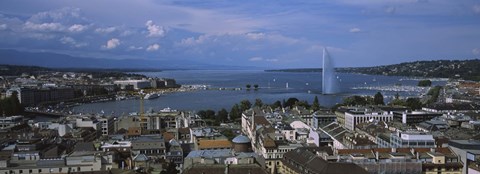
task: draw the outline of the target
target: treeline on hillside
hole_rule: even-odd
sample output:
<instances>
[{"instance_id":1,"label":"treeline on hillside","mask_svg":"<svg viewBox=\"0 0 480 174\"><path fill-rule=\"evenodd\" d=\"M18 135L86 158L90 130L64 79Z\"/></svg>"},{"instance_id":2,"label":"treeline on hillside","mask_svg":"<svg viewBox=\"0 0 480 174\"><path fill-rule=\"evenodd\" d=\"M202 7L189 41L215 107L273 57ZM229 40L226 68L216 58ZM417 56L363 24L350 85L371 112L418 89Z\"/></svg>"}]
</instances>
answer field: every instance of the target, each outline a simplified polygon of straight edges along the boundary
<instances>
[{"instance_id":1,"label":"treeline on hillside","mask_svg":"<svg viewBox=\"0 0 480 174\"><path fill-rule=\"evenodd\" d=\"M36 75L47 72L69 72L86 73L91 74L95 78L102 78L113 77L117 78L124 77L134 77L143 78L147 76L136 74L131 72L159 72L162 70L154 69L107 69L75 68L49 68L34 66L28 66L6 65L0 65L0 76L19 76L25 73L29 75Z\"/></svg>"},{"instance_id":2,"label":"treeline on hillside","mask_svg":"<svg viewBox=\"0 0 480 174\"><path fill-rule=\"evenodd\" d=\"M370 67L354 68L341 68L337 70L340 72L357 73L377 75L400 76L432 77L439 78L449 78L469 80L480 81L480 69L477 67L480 67L480 60L476 59L472 60L447 60L425 61L419 61L413 62L403 63L392 65Z\"/></svg>"},{"instance_id":3,"label":"treeline on hillside","mask_svg":"<svg viewBox=\"0 0 480 174\"><path fill-rule=\"evenodd\" d=\"M355 73L376 75L399 76L420 77L443 78L449 78L469 80L480 81L480 60L476 59L471 60L445 60L423 61L419 61L403 63L391 65L368 67L360 67L340 68L336 68L336 72L349 73ZM264 70L267 72L320 72L323 70L320 68L298 68L294 69L286 69L268 70Z\"/></svg>"},{"instance_id":4,"label":"treeline on hillside","mask_svg":"<svg viewBox=\"0 0 480 174\"><path fill-rule=\"evenodd\" d=\"M7 65L0 65L0 75L3 76L19 76L23 74L24 73L26 73L34 75L38 73L39 72L41 72L52 71L48 68L41 67L35 66L25 66Z\"/></svg>"}]
</instances>

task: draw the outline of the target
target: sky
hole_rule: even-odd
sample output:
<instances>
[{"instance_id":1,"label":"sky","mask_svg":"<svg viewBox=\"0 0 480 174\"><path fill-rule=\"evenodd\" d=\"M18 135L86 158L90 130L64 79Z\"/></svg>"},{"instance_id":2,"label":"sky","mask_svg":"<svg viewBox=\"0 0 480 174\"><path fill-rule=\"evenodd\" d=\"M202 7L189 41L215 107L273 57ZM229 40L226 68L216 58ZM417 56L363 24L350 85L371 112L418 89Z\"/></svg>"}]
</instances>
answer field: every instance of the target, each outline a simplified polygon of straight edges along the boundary
<instances>
[{"instance_id":1,"label":"sky","mask_svg":"<svg viewBox=\"0 0 480 174\"><path fill-rule=\"evenodd\" d=\"M0 48L32 52L50 52L82 57L117 59L157 59L171 61L189 61L221 65L252 66L271 68L317 68L322 66L322 49L326 48L337 67L357 67L383 65L422 60L457 59L471 59L480 57L480 0L295 0L289 1L259 0L225 1L219 0L179 1L165 0L161 1L147 0L100 0L96 1L76 0L1 0L0 5Z\"/></svg>"}]
</instances>

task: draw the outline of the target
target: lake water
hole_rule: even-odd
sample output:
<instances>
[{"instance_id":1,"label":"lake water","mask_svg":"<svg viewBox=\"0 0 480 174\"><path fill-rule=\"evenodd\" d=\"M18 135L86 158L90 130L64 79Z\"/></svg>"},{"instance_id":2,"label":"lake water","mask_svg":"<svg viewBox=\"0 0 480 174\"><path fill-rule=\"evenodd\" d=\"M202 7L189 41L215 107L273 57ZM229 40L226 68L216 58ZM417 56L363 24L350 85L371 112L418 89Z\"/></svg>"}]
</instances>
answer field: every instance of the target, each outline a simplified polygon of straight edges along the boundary
<instances>
[{"instance_id":1,"label":"lake water","mask_svg":"<svg viewBox=\"0 0 480 174\"><path fill-rule=\"evenodd\" d=\"M144 101L145 110L152 109L156 111L168 107L179 110L193 110L195 111L207 109L219 110L223 108L229 110L234 104L246 99L254 103L255 99L259 98L265 103L271 103L292 97L298 98L300 100L306 100L311 104L315 96L318 96L321 105L329 107L342 102L345 97L353 95L373 95L377 92L381 91L386 100L390 100L397 92L402 96L406 97L411 96L419 96L427 90L416 87L418 80L410 79L399 77L352 74L337 74L338 84L338 88L343 92L333 95L322 95L321 86L322 82L320 73L309 72L305 73L279 72L267 72L255 70L184 70L180 71L174 71L152 72L140 73L152 77L157 77L172 78L176 79L177 83L184 85L192 85L197 84L208 85L213 88L241 88L244 90L202 90L187 92L172 93L163 95L158 98ZM140 100L124 100L122 101L114 101L99 103L86 104L74 107L74 112L93 113L98 113L103 111L108 114L113 112L116 115L126 114L139 111ZM245 90L246 84L258 84L259 90ZM446 81L433 81L433 85L444 85Z\"/></svg>"}]
</instances>

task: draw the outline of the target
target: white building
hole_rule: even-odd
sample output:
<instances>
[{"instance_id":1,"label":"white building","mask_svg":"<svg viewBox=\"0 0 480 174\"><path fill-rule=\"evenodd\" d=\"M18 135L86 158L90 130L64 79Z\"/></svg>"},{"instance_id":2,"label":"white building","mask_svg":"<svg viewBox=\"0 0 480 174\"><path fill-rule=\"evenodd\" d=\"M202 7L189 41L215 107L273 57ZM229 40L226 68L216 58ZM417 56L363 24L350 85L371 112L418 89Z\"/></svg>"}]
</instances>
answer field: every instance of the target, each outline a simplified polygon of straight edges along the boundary
<instances>
[{"instance_id":1,"label":"white building","mask_svg":"<svg viewBox=\"0 0 480 174\"><path fill-rule=\"evenodd\" d=\"M345 112L345 125L346 129L354 131L357 124L367 122L371 120L376 120L380 121L389 122L393 120L393 113L390 113L386 111L374 111L366 109L364 110L353 110Z\"/></svg>"},{"instance_id":2,"label":"white building","mask_svg":"<svg viewBox=\"0 0 480 174\"><path fill-rule=\"evenodd\" d=\"M109 116L110 117L104 117L98 118L98 120L100 123L102 136L107 136L114 133L115 129L115 127L114 123L115 121L113 117Z\"/></svg>"},{"instance_id":3,"label":"white building","mask_svg":"<svg viewBox=\"0 0 480 174\"><path fill-rule=\"evenodd\" d=\"M127 85L131 85L135 88L133 89L142 89L146 88L151 87L151 85L150 81L146 80L123 80L119 81L114 81L114 84L119 85L120 85L123 90Z\"/></svg>"},{"instance_id":4,"label":"white building","mask_svg":"<svg viewBox=\"0 0 480 174\"><path fill-rule=\"evenodd\" d=\"M21 124L24 123L24 117L22 116L11 116L7 117L1 117L0 120L0 129L4 129L13 127Z\"/></svg>"},{"instance_id":5,"label":"white building","mask_svg":"<svg viewBox=\"0 0 480 174\"><path fill-rule=\"evenodd\" d=\"M390 146L393 147L397 148L404 147L408 147L410 148L415 147L434 148L435 146L435 141L433 137L433 135L421 132L415 131L409 131L405 132L402 132L392 133L390 139Z\"/></svg>"}]
</instances>

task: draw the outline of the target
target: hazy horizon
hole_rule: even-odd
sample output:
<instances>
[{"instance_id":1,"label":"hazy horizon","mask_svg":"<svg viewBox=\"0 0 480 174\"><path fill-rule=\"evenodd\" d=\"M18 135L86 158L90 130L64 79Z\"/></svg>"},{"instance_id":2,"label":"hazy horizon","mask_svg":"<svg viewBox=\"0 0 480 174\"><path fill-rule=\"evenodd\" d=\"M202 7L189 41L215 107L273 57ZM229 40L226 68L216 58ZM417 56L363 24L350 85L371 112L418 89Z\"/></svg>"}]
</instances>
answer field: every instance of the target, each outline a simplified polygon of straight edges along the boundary
<instances>
[{"instance_id":1,"label":"hazy horizon","mask_svg":"<svg viewBox=\"0 0 480 174\"><path fill-rule=\"evenodd\" d=\"M323 47L328 49L336 67L363 67L385 65L424 60L461 60L480 58L480 2L473 0L450 1L446 0L390 0L380 1L374 0L296 1L243 1L239 2L223 1L162 1L144 0L140 1L108 0L98 2L41 0L37 1L19 0L0 1L0 48L29 52L66 54L74 57L151 60L154 62L167 61L179 64L213 64L217 65L255 67L266 69L307 68L321 68ZM6 57L0 57L0 64L6 62Z\"/></svg>"}]
</instances>

